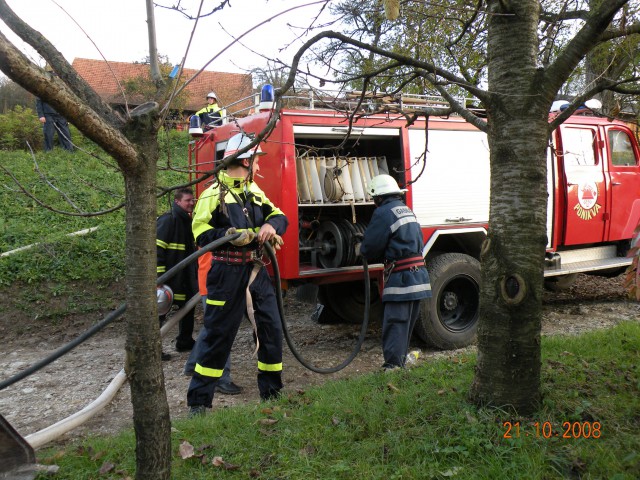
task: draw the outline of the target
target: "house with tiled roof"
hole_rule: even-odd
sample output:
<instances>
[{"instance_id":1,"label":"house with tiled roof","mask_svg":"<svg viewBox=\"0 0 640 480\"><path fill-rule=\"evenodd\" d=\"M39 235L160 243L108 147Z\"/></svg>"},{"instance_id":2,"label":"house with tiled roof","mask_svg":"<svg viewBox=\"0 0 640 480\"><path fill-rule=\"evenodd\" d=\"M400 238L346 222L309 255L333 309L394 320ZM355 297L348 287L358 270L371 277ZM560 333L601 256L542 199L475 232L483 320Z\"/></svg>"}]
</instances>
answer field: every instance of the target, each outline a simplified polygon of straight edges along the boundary
<instances>
[{"instance_id":1,"label":"house with tiled roof","mask_svg":"<svg viewBox=\"0 0 640 480\"><path fill-rule=\"evenodd\" d=\"M72 64L77 73L90 85L103 100L122 111L133 108L146 100L143 95L132 93L129 87L133 82L150 78L149 64L132 63L76 58ZM204 70L184 88L184 97L181 103L182 118L184 119L206 105L206 94L212 90L216 93L219 105L224 108L229 106L228 113L243 111L236 116L246 115L254 104L252 97L253 91L251 74L245 74L209 71ZM199 71L192 69L184 69L180 80L180 84L192 78Z\"/></svg>"}]
</instances>

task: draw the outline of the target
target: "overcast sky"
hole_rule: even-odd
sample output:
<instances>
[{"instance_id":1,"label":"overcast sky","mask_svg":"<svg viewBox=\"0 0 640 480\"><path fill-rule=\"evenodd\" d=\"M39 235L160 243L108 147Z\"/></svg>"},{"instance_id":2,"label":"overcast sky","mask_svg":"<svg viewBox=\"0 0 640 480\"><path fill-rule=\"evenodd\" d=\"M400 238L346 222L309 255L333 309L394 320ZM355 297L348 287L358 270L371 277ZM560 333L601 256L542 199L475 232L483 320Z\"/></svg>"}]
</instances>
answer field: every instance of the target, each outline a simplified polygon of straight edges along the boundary
<instances>
[{"instance_id":1,"label":"overcast sky","mask_svg":"<svg viewBox=\"0 0 640 480\"><path fill-rule=\"evenodd\" d=\"M75 57L100 59L102 54L107 60L128 62L141 60L148 56L148 43L145 0L7 0L10 7L24 20L50 40L70 63ZM229 33L238 36L264 20L291 7L313 3L314 0L231 0L231 8L200 20L186 63L187 68L201 68L233 40ZM267 56L290 60L300 42L283 52L279 51L302 32L295 27L307 26L315 16L321 5L317 4L296 9L248 34L243 40L247 47ZM159 53L168 56L172 63L178 63L185 53L193 23L174 11L156 8L155 13ZM240 72L266 64L266 60L242 46L235 45L207 67L207 71ZM23 51L39 64L44 64L34 52L18 41ZM203 12L209 7L220 4L220 0L205 0ZM0 23L1 31L11 39L15 39L4 24ZM164 5L177 4L178 0L155 0ZM199 5L198 0L182 0L182 5Z\"/></svg>"}]
</instances>

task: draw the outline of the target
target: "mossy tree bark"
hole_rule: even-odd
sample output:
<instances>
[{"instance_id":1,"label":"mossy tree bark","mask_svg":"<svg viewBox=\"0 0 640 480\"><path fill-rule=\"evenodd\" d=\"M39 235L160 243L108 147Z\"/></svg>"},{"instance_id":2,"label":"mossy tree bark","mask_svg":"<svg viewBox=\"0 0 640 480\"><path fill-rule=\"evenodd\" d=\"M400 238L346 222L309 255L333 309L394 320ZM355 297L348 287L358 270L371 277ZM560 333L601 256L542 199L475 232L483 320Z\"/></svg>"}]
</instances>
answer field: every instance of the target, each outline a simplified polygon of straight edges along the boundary
<instances>
[{"instance_id":1,"label":"mossy tree bark","mask_svg":"<svg viewBox=\"0 0 640 480\"><path fill-rule=\"evenodd\" d=\"M159 155L157 138L158 104L153 103L140 106L131 113L131 120L124 129L124 133L136 148L138 167L124 172L126 197L126 276L127 326L126 349L127 354L126 371L130 384L133 409L133 420L136 437L136 479L169 479L171 455L170 418L160 354L161 349L155 292L156 276L156 237L155 220L157 216L156 187L156 166Z\"/></svg>"},{"instance_id":2,"label":"mossy tree bark","mask_svg":"<svg viewBox=\"0 0 640 480\"><path fill-rule=\"evenodd\" d=\"M537 409L541 400L540 376L541 366L541 351L540 344L542 307L541 303L546 235L547 201L547 147L553 123L549 125L548 112L555 95L577 65L597 43L617 12L626 2L622 0L613 0L592 11L584 25L552 64L544 69L538 62L539 45L538 28L541 15L539 0L523 0L516 2L492 0L487 3L489 11L488 24L488 83L487 120L491 170L491 189L489 234L482 250L482 282L478 339L478 360L475 377L470 392L470 398L478 405L511 406L520 414L530 414Z\"/></svg>"},{"instance_id":3,"label":"mossy tree bark","mask_svg":"<svg viewBox=\"0 0 640 480\"><path fill-rule=\"evenodd\" d=\"M552 99L546 98L537 91L535 83L538 46L537 30L539 6L537 1L510 2L513 7L507 15L495 15L490 18L488 32L489 90L491 97L488 110L488 116L491 175L491 191L489 232L482 251L482 282L478 339L478 364L470 395L477 403L501 406L511 405L520 412L534 412L540 398L540 349L542 272L546 240L546 163L545 148L548 135L547 111Z\"/></svg>"}]
</instances>

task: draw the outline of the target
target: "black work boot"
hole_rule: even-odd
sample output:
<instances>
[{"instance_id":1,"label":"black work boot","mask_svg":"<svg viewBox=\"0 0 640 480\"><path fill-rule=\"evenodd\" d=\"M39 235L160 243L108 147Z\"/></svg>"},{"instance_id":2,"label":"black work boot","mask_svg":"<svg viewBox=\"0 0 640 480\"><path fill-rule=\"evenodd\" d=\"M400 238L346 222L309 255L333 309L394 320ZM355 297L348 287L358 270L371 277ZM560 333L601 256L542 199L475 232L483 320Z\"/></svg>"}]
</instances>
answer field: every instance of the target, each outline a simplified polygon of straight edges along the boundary
<instances>
[{"instance_id":1,"label":"black work boot","mask_svg":"<svg viewBox=\"0 0 640 480\"><path fill-rule=\"evenodd\" d=\"M182 339L178 338L177 340L176 338L176 345L175 347L177 352L184 352L191 351L193 348L195 344L195 340L192 339L194 338Z\"/></svg>"},{"instance_id":2,"label":"black work boot","mask_svg":"<svg viewBox=\"0 0 640 480\"><path fill-rule=\"evenodd\" d=\"M202 416L206 415L207 411L206 413L207 408L203 405L195 405L190 407L189 414L189 418L199 417Z\"/></svg>"},{"instance_id":3,"label":"black work boot","mask_svg":"<svg viewBox=\"0 0 640 480\"><path fill-rule=\"evenodd\" d=\"M220 383L219 381L215 388L215 392L227 395L236 395L242 393L242 387L237 385L232 381L228 381L230 382Z\"/></svg>"}]
</instances>

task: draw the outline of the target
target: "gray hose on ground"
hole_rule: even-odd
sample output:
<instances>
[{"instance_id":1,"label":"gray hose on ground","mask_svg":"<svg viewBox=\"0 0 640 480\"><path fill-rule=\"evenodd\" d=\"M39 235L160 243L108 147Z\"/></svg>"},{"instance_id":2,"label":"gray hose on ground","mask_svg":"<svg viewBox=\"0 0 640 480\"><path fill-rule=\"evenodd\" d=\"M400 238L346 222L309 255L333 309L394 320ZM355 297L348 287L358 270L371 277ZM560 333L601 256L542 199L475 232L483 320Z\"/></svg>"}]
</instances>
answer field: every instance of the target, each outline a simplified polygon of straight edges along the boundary
<instances>
[{"instance_id":1,"label":"gray hose on ground","mask_svg":"<svg viewBox=\"0 0 640 480\"><path fill-rule=\"evenodd\" d=\"M25 437L25 440L35 449L43 446L84 423L104 409L113 399L127 379L123 368L113 379L108 386L99 397L79 411L60 421L39 431ZM193 308L200 302L200 294L198 293L191 298L188 302L165 322L161 329L161 336L163 337Z\"/></svg>"},{"instance_id":2,"label":"gray hose on ground","mask_svg":"<svg viewBox=\"0 0 640 480\"><path fill-rule=\"evenodd\" d=\"M38 448L58 438L62 435L82 424L94 416L110 403L126 380L126 376L123 369L116 375L107 388L98 398L78 412L38 432L29 435L25 438L33 448ZM40 369L52 362L92 336L125 312L127 304L123 304L120 308L110 314L79 337L65 345L46 358L31 367L4 381L1 385L5 388ZM180 262L167 272L157 279L159 283L167 280L181 270L187 265L207 252L211 251L235 239L242 234L238 233L233 235L222 237L204 247ZM197 305L201 298L198 292L186 304L167 320L160 331L162 337L181 320L185 314Z\"/></svg>"}]
</instances>

